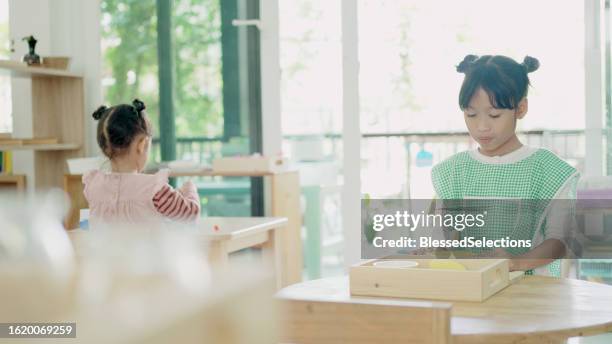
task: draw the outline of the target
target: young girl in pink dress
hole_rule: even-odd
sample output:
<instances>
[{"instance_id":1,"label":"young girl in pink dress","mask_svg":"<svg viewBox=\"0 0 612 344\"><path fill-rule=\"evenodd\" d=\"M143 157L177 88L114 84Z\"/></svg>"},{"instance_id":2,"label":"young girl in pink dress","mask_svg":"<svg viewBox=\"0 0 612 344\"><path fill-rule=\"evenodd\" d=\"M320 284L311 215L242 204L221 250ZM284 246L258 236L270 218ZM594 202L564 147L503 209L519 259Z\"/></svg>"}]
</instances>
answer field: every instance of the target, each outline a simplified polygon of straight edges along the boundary
<instances>
[{"instance_id":1,"label":"young girl in pink dress","mask_svg":"<svg viewBox=\"0 0 612 344\"><path fill-rule=\"evenodd\" d=\"M143 174L142 172L149 155L152 134L151 125L145 112L145 104L136 98L131 105L123 104L111 107L102 106L93 113L93 118L98 121L97 132L97 141L104 155L110 160L111 172L104 172L97 170L90 171L83 176L84 194L90 206L90 227L94 228L102 223L158 223L165 218L182 221L195 221L200 215L200 204L196 188L190 180L177 190L168 184L168 170L162 170L153 175Z\"/></svg>"}]
</instances>

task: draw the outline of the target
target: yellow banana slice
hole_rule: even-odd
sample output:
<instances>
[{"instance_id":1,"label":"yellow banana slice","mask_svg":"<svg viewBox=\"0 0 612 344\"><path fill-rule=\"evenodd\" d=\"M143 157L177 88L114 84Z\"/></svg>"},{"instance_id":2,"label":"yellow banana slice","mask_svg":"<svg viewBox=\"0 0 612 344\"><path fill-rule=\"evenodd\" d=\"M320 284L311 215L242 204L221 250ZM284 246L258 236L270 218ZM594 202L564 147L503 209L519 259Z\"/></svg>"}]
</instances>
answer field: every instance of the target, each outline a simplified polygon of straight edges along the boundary
<instances>
[{"instance_id":1,"label":"yellow banana slice","mask_svg":"<svg viewBox=\"0 0 612 344\"><path fill-rule=\"evenodd\" d=\"M455 261L449 260L431 260L427 266L431 269L435 269L456 270L466 270L466 267L462 264Z\"/></svg>"}]
</instances>

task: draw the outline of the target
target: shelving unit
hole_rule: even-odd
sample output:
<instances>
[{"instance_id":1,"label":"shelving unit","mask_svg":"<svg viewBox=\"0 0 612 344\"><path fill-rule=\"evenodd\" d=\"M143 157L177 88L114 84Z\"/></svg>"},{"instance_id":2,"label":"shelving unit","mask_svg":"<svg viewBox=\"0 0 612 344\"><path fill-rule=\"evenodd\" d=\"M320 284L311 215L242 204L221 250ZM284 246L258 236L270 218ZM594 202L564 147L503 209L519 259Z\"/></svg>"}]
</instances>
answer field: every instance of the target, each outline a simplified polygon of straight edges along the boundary
<instances>
[{"instance_id":1,"label":"shelving unit","mask_svg":"<svg viewBox=\"0 0 612 344\"><path fill-rule=\"evenodd\" d=\"M66 170L66 159L84 156L84 89L82 76L71 72L56 69L37 67L30 67L17 61L0 60L0 74L8 75L14 78L26 78L31 79L32 99L32 137L56 137L60 143L50 144L16 145L0 145L0 150L7 151L25 151L29 150L34 152L34 180L30 181L36 190L46 189L52 187L63 187L63 176Z\"/></svg>"}]
</instances>

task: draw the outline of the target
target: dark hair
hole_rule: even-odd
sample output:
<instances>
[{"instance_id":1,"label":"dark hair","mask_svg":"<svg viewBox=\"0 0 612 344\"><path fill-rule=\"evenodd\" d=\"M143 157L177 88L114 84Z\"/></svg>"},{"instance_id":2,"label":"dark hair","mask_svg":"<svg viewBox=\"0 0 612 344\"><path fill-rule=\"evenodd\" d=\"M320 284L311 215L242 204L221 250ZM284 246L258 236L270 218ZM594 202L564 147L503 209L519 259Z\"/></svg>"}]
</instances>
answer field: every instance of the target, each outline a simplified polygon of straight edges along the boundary
<instances>
[{"instance_id":1,"label":"dark hair","mask_svg":"<svg viewBox=\"0 0 612 344\"><path fill-rule=\"evenodd\" d=\"M536 70L539 68L539 61L535 58L526 56L521 64L508 57L499 55L486 55L479 57L475 55L467 55L456 68L457 72L464 73L465 77L459 95L459 106L463 110L469 106L469 103L476 91L481 88L488 94L490 102L495 108L502 109L516 109L520 101L527 96L528 88L530 82L527 74Z\"/></svg>"},{"instance_id":2,"label":"dark hair","mask_svg":"<svg viewBox=\"0 0 612 344\"><path fill-rule=\"evenodd\" d=\"M101 106L92 114L93 119L98 120L97 133L97 137L98 143L103 153L110 159L120 155L122 151L129 147L136 136L140 134L151 136L151 126L144 111L146 107L144 103L135 98L131 105L123 104L111 107Z\"/></svg>"}]
</instances>

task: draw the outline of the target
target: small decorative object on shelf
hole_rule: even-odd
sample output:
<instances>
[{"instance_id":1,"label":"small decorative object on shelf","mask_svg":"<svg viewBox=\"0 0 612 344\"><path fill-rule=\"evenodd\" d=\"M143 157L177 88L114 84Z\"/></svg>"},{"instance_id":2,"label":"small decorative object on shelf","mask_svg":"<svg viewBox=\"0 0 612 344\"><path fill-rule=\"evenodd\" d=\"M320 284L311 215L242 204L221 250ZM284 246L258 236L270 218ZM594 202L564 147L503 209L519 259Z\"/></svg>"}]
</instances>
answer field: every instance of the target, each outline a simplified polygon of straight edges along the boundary
<instances>
[{"instance_id":1,"label":"small decorative object on shelf","mask_svg":"<svg viewBox=\"0 0 612 344\"><path fill-rule=\"evenodd\" d=\"M29 51L28 54L24 55L23 58L23 62L27 63L29 65L40 65L41 61L40 56L35 53L35 48L37 41L34 37L33 35L25 37L21 40L27 41L29 47Z\"/></svg>"},{"instance_id":2,"label":"small decorative object on shelf","mask_svg":"<svg viewBox=\"0 0 612 344\"><path fill-rule=\"evenodd\" d=\"M68 57L61 57L57 56L49 57L45 56L42 60L42 67L58 69L65 70L68 68L70 62L70 58Z\"/></svg>"}]
</instances>

